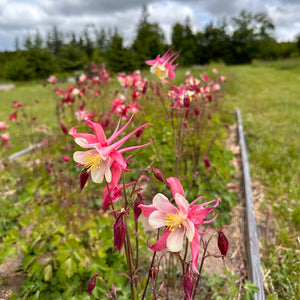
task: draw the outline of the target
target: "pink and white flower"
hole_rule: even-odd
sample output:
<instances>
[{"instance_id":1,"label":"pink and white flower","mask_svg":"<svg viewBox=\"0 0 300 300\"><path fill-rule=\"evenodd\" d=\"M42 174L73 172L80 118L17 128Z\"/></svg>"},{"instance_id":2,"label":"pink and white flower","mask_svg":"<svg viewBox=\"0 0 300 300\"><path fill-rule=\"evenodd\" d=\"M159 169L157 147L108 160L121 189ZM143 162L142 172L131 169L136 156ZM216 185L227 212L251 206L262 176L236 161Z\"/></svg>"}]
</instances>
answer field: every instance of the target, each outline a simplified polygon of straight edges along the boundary
<instances>
[{"instance_id":1,"label":"pink and white flower","mask_svg":"<svg viewBox=\"0 0 300 300\"><path fill-rule=\"evenodd\" d=\"M133 116L128 121L119 131L120 119L115 130L111 137L107 139L102 127L99 123L95 123L91 121L86 122L94 132L94 134L86 133L77 133L77 127L72 127L68 133L74 137L76 143L83 148L91 148L86 151L76 151L73 156L73 158L78 164L83 166L87 173L90 173L93 181L100 184L105 178L107 182L111 182L113 174L112 173L111 167L115 162L118 167L126 172L127 164L122 155L125 152L144 147L154 142L155 141L142 145L134 146L122 149L119 149L126 141L140 129L152 124L148 123L144 124L115 143L112 142L124 131L131 121Z\"/></svg>"},{"instance_id":2,"label":"pink and white flower","mask_svg":"<svg viewBox=\"0 0 300 300\"><path fill-rule=\"evenodd\" d=\"M198 205L194 204L200 199L205 197L202 196L190 203L185 199L183 188L179 180L174 177L170 177L165 180L170 186L176 205L176 206L169 201L167 197L159 193L154 196L152 205L139 205L143 213L148 219L150 225L153 229L164 228L164 233L157 242L150 247L153 251L160 251L167 248L170 252L179 252L183 246L184 237L186 236L190 244L192 257L192 265L194 273L198 273L197 268L197 263L200 250L200 235L207 234L199 231L201 225L213 222L217 218L218 212L213 219L205 221L209 213L213 211L218 205L221 200L217 199ZM209 203L216 203L210 207L206 207Z\"/></svg>"},{"instance_id":3,"label":"pink and white flower","mask_svg":"<svg viewBox=\"0 0 300 300\"><path fill-rule=\"evenodd\" d=\"M151 65L150 72L154 74L160 78L162 80L166 79L167 78L174 79L175 77L174 69L176 68L178 64L172 65L172 64L179 55L179 51L175 52L171 52L172 46L161 58L159 54L154 60L148 60L147 59L146 64Z\"/></svg>"},{"instance_id":4,"label":"pink and white flower","mask_svg":"<svg viewBox=\"0 0 300 300\"><path fill-rule=\"evenodd\" d=\"M55 77L57 76L51 75L47 80L49 83L54 84L56 83L58 79Z\"/></svg>"},{"instance_id":5,"label":"pink and white flower","mask_svg":"<svg viewBox=\"0 0 300 300\"><path fill-rule=\"evenodd\" d=\"M0 131L4 130L9 128L9 125L6 124L6 121L0 121Z\"/></svg>"}]
</instances>

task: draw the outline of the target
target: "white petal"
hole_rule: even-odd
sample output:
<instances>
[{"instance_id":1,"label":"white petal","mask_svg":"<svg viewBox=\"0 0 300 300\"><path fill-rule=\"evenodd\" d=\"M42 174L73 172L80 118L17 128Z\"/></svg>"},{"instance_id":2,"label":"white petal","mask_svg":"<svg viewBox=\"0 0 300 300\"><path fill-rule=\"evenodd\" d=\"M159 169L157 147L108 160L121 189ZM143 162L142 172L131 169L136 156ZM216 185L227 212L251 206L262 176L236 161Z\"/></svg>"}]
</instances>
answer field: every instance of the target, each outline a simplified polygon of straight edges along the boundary
<instances>
[{"instance_id":1,"label":"white petal","mask_svg":"<svg viewBox=\"0 0 300 300\"><path fill-rule=\"evenodd\" d=\"M91 147L87 141L86 139L82 138L75 138L75 142L80 146L83 148L91 148Z\"/></svg>"},{"instance_id":2,"label":"white petal","mask_svg":"<svg viewBox=\"0 0 300 300\"><path fill-rule=\"evenodd\" d=\"M155 195L153 199L153 204L157 209L165 214L167 214L167 213L175 215L178 211L176 207L171 204L167 197L162 194L159 193Z\"/></svg>"},{"instance_id":3,"label":"white petal","mask_svg":"<svg viewBox=\"0 0 300 300\"><path fill-rule=\"evenodd\" d=\"M86 162L86 156L88 155L88 151L76 151L75 153L74 151L73 157L74 161L78 163L83 164Z\"/></svg>"},{"instance_id":4,"label":"white petal","mask_svg":"<svg viewBox=\"0 0 300 300\"><path fill-rule=\"evenodd\" d=\"M193 239L195 234L195 227L193 223L189 220L187 219L184 224L186 229L186 235L190 242L192 242Z\"/></svg>"},{"instance_id":5,"label":"white petal","mask_svg":"<svg viewBox=\"0 0 300 300\"><path fill-rule=\"evenodd\" d=\"M183 245L183 241L184 231L183 227L179 228L178 226L168 237L166 243L168 249L172 252L177 252L181 250Z\"/></svg>"},{"instance_id":6,"label":"white petal","mask_svg":"<svg viewBox=\"0 0 300 300\"><path fill-rule=\"evenodd\" d=\"M166 226L165 221L165 214L157 210L153 212L152 212L149 217L148 222L149 220L149 225L153 228L159 228L165 226Z\"/></svg>"},{"instance_id":7,"label":"white petal","mask_svg":"<svg viewBox=\"0 0 300 300\"><path fill-rule=\"evenodd\" d=\"M104 172L102 168L100 169L92 170L91 173L91 178L93 182L97 183L101 183L103 181L104 177Z\"/></svg>"},{"instance_id":8,"label":"white petal","mask_svg":"<svg viewBox=\"0 0 300 300\"><path fill-rule=\"evenodd\" d=\"M187 214L189 206L189 203L188 202L181 194L177 193L175 195L175 201L180 210L183 214Z\"/></svg>"},{"instance_id":9,"label":"white petal","mask_svg":"<svg viewBox=\"0 0 300 300\"><path fill-rule=\"evenodd\" d=\"M105 171L105 178L108 183L110 183L112 179L112 175L111 170L108 166Z\"/></svg>"}]
</instances>

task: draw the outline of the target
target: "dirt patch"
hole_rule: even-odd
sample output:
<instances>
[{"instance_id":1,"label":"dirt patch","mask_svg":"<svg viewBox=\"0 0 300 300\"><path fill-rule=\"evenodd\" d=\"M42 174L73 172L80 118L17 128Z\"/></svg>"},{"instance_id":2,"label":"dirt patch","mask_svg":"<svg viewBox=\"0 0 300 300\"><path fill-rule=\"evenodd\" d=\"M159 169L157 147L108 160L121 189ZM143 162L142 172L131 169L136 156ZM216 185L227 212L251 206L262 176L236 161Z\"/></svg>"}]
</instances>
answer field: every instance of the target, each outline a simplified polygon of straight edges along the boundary
<instances>
[{"instance_id":1,"label":"dirt patch","mask_svg":"<svg viewBox=\"0 0 300 300\"><path fill-rule=\"evenodd\" d=\"M0 287L0 300L3 300L10 299L10 296L19 292L19 289L23 282L26 278L26 276L23 272L19 272L18 270L21 263L23 259L24 255L22 254L20 249L16 249L18 250L18 254L16 259L11 259L13 258L9 257L5 260L3 264L0 265L0 274L2 281L3 281L1 286Z\"/></svg>"}]
</instances>

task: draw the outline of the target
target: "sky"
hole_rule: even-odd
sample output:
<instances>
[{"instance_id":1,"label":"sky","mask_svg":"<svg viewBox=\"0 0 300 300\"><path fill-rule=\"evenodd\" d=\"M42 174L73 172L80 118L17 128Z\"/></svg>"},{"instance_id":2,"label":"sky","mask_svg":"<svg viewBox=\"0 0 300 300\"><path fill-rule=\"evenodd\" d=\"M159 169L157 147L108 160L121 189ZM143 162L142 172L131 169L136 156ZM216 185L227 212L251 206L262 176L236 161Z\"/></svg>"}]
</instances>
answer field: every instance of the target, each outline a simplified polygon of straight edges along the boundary
<instances>
[{"instance_id":1,"label":"sky","mask_svg":"<svg viewBox=\"0 0 300 300\"><path fill-rule=\"evenodd\" d=\"M300 30L300 0L167 0L79 0L0 0L0 51L14 50L17 36L21 45L26 35L36 33L38 29L44 38L55 25L62 33L72 33L81 34L85 27L110 30L116 29L123 38L126 45L130 45L135 38L136 28L141 16L142 5L146 3L149 14L149 22L158 22L165 33L166 42L170 42L171 28L177 22L184 23L185 19L189 17L193 31L203 30L210 21L216 24L224 17L228 18L237 17L242 10L253 13L265 12L270 18L275 26L274 37L279 41L293 41Z\"/></svg>"}]
</instances>

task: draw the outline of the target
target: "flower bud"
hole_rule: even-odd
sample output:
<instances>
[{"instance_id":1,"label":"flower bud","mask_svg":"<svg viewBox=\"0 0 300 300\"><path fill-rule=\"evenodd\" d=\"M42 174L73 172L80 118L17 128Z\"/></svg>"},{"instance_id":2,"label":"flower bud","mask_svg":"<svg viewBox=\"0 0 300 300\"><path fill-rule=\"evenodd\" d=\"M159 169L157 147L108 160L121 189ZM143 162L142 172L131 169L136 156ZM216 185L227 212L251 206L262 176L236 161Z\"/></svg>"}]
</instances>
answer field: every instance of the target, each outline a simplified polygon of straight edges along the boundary
<instances>
[{"instance_id":1,"label":"flower bud","mask_svg":"<svg viewBox=\"0 0 300 300\"><path fill-rule=\"evenodd\" d=\"M147 80L143 87L142 94L145 94L147 92L148 86L148 82Z\"/></svg>"},{"instance_id":2,"label":"flower bud","mask_svg":"<svg viewBox=\"0 0 300 300\"><path fill-rule=\"evenodd\" d=\"M211 165L210 162L209 158L203 151L202 153L203 155L203 159L206 169L209 169Z\"/></svg>"},{"instance_id":3,"label":"flower bud","mask_svg":"<svg viewBox=\"0 0 300 300\"><path fill-rule=\"evenodd\" d=\"M143 204L143 199L141 194L139 193L138 192L133 208L134 216L134 220L137 221L142 211L139 207L140 204Z\"/></svg>"},{"instance_id":4,"label":"flower bud","mask_svg":"<svg viewBox=\"0 0 300 300\"><path fill-rule=\"evenodd\" d=\"M139 138L143 132L143 128L140 128L135 134L136 138Z\"/></svg>"},{"instance_id":5,"label":"flower bud","mask_svg":"<svg viewBox=\"0 0 300 300\"><path fill-rule=\"evenodd\" d=\"M187 270L184 276L183 282L183 286L186 297L187 300L192 300L193 295L194 281L193 275L191 271L190 270L189 265L187 269Z\"/></svg>"},{"instance_id":6,"label":"flower bud","mask_svg":"<svg viewBox=\"0 0 300 300\"><path fill-rule=\"evenodd\" d=\"M184 97L184 101L182 102L184 102L184 106L185 108L189 108L190 104L190 97L188 96L186 97Z\"/></svg>"},{"instance_id":7,"label":"flower bud","mask_svg":"<svg viewBox=\"0 0 300 300\"><path fill-rule=\"evenodd\" d=\"M101 276L99 274L95 274L89 281L88 283L87 292L90 296L92 292L96 286L96 278Z\"/></svg>"},{"instance_id":8,"label":"flower bud","mask_svg":"<svg viewBox=\"0 0 300 300\"><path fill-rule=\"evenodd\" d=\"M61 128L63 132L63 133L67 134L68 132L67 128L63 121L61 121L60 124L61 124Z\"/></svg>"},{"instance_id":9,"label":"flower bud","mask_svg":"<svg viewBox=\"0 0 300 300\"><path fill-rule=\"evenodd\" d=\"M229 228L225 226L223 226L220 230L216 229L218 233L218 247L220 251L223 256L222 258L223 260L226 255L228 250L229 245L227 237L225 235L222 230L224 229L222 228Z\"/></svg>"},{"instance_id":10,"label":"flower bud","mask_svg":"<svg viewBox=\"0 0 300 300\"><path fill-rule=\"evenodd\" d=\"M154 167L151 168L154 176L159 180L164 183L164 180L162 174L160 170Z\"/></svg>"},{"instance_id":11,"label":"flower bud","mask_svg":"<svg viewBox=\"0 0 300 300\"><path fill-rule=\"evenodd\" d=\"M124 242L126 234L126 230L127 228L126 224L124 220L124 211L123 213L121 212L117 217L113 225L114 235L114 250L115 248L121 253L122 253L122 249Z\"/></svg>"},{"instance_id":12,"label":"flower bud","mask_svg":"<svg viewBox=\"0 0 300 300\"><path fill-rule=\"evenodd\" d=\"M82 190L84 187L90 175L90 174L91 173L87 172L87 168L86 168L82 170L80 176L80 189Z\"/></svg>"}]
</instances>

